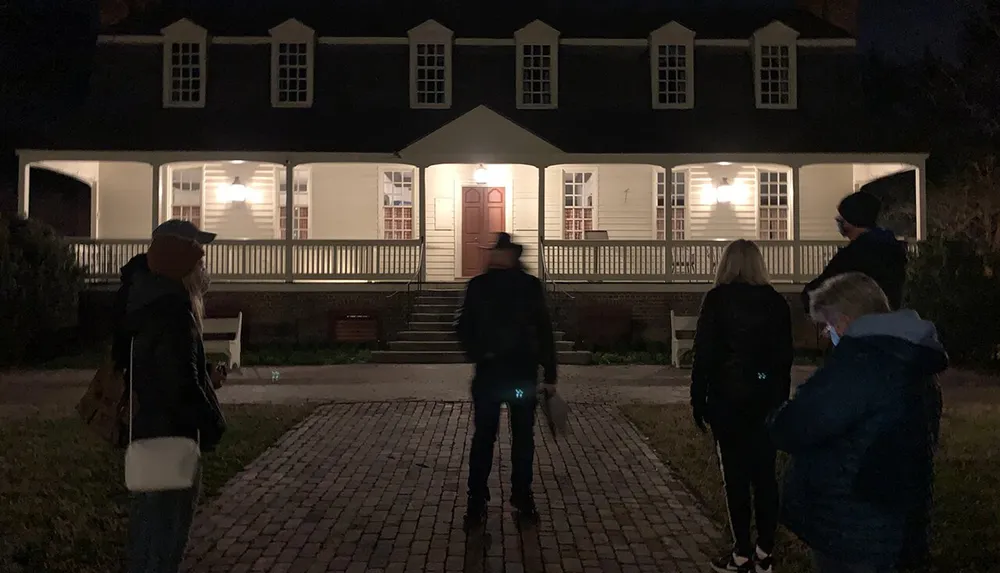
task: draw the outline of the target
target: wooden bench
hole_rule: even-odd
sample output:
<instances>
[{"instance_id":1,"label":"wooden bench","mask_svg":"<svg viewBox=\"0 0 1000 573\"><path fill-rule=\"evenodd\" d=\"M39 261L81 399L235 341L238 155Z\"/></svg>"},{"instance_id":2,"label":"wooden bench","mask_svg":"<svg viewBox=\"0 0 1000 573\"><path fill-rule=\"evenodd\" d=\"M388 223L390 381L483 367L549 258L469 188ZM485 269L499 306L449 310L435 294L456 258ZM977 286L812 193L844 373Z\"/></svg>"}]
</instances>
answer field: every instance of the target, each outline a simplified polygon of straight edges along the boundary
<instances>
[{"instance_id":1,"label":"wooden bench","mask_svg":"<svg viewBox=\"0 0 1000 573\"><path fill-rule=\"evenodd\" d=\"M206 318L203 322L203 337L206 354L212 353L217 354L225 354L227 358L227 366L234 370L240 367L241 359L242 311L235 318Z\"/></svg>"},{"instance_id":2,"label":"wooden bench","mask_svg":"<svg viewBox=\"0 0 1000 573\"><path fill-rule=\"evenodd\" d=\"M670 312L671 334L671 364L675 367L680 367L681 359L684 353L694 348L694 338L679 338L678 334L682 332L689 333L693 333L696 331L698 316L685 316L677 315L672 309Z\"/></svg>"}]
</instances>

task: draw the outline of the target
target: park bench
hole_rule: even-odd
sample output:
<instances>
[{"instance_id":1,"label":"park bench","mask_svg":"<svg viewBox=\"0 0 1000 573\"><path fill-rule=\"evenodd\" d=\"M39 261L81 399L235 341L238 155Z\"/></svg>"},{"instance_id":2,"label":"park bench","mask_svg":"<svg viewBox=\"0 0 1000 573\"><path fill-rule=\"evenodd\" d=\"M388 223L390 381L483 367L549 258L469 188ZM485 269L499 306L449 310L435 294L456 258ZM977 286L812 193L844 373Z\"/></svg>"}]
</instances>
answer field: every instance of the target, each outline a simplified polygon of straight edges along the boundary
<instances>
[{"instance_id":1,"label":"park bench","mask_svg":"<svg viewBox=\"0 0 1000 573\"><path fill-rule=\"evenodd\" d=\"M234 318L206 318L203 322L203 337L206 354L225 354L227 358L227 366L231 369L238 369L241 363L242 311Z\"/></svg>"},{"instance_id":2,"label":"park bench","mask_svg":"<svg viewBox=\"0 0 1000 573\"><path fill-rule=\"evenodd\" d=\"M672 309L670 312L671 336L671 364L675 367L680 367L681 360L686 352L694 349L694 338L679 338L679 333L689 333L693 334L696 330L698 316L685 316L677 315Z\"/></svg>"}]
</instances>

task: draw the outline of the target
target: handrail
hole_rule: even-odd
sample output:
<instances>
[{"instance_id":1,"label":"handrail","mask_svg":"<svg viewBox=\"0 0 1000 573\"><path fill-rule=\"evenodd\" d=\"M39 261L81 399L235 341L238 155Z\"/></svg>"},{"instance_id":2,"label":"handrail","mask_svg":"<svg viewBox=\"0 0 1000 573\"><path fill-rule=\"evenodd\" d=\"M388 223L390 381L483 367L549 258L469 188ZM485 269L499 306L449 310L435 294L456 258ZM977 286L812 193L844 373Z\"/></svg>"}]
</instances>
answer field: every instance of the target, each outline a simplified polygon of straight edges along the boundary
<instances>
[{"instance_id":1,"label":"handrail","mask_svg":"<svg viewBox=\"0 0 1000 573\"><path fill-rule=\"evenodd\" d=\"M404 291L405 289L409 294L410 286L415 282L419 285L422 283L421 278L423 271L425 262L424 257L425 243L423 239L421 239L418 254L418 264L417 269L413 275L409 278L403 286L388 295L387 298L391 298Z\"/></svg>"}]
</instances>

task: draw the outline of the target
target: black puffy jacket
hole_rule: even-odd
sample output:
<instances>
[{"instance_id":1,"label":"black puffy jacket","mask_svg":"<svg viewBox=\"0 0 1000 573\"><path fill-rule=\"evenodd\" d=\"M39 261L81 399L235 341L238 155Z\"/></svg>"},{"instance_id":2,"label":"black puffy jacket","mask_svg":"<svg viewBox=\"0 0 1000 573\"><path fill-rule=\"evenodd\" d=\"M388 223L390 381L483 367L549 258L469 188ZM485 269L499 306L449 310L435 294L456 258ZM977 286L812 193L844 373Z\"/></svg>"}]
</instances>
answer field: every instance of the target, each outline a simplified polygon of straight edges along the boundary
<instances>
[{"instance_id":1,"label":"black puffy jacket","mask_svg":"<svg viewBox=\"0 0 1000 573\"><path fill-rule=\"evenodd\" d=\"M793 351L790 310L786 299L769 285L751 285L743 283L732 283L715 287L705 295L698 320L694 348L691 391L692 406L703 409L707 420L717 434L728 429L739 429L747 424L762 423L768 414L788 398L790 391Z\"/></svg>"},{"instance_id":2,"label":"black puffy jacket","mask_svg":"<svg viewBox=\"0 0 1000 573\"><path fill-rule=\"evenodd\" d=\"M864 233L838 251L828 263L822 274L807 284L802 293L802 302L808 314L810 305L809 294L828 279L838 275L853 272L861 272L874 280L886 294L892 311L901 308L905 285L907 258L907 249L905 243L899 241L891 231L877 227Z\"/></svg>"},{"instance_id":3,"label":"black puffy jacket","mask_svg":"<svg viewBox=\"0 0 1000 573\"><path fill-rule=\"evenodd\" d=\"M207 370L203 342L198 331L189 296L181 284L143 269L136 269L128 290L125 314L118 334L126 343L126 375L132 382L138 406L133 413L132 439L176 436L198 438L203 451L211 450L217 445L226 429L226 423Z\"/></svg>"}]
</instances>

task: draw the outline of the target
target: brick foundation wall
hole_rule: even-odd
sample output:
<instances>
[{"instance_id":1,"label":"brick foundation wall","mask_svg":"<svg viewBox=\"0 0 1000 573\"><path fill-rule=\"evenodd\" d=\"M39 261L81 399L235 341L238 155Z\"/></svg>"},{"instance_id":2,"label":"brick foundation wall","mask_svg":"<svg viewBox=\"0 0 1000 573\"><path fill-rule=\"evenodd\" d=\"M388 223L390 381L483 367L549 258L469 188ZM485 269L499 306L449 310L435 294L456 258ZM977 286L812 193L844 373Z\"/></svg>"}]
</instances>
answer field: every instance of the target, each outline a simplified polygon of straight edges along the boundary
<instances>
[{"instance_id":1,"label":"brick foundation wall","mask_svg":"<svg viewBox=\"0 0 1000 573\"><path fill-rule=\"evenodd\" d=\"M380 345L392 339L406 326L407 299L404 293L390 298L388 292L259 292L221 291L210 292L206 299L206 315L212 317L234 316L239 312L244 313L243 342L249 346L275 343L286 344L315 345L332 343L332 321L338 317L348 314L363 314L375 317L378 321ZM86 325L87 336L104 338L111 335L110 313L114 297L114 291L87 291L81 298L81 325Z\"/></svg>"}]
</instances>

